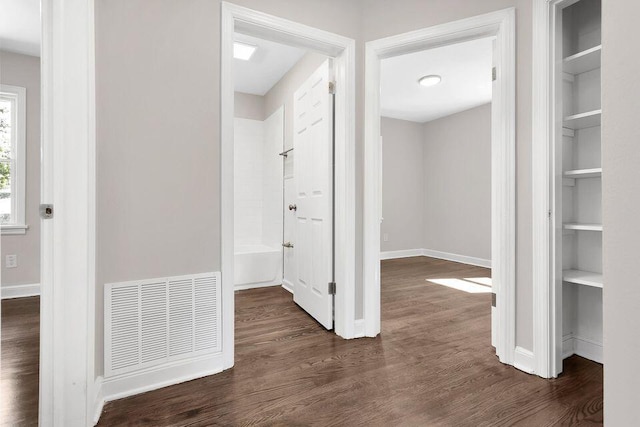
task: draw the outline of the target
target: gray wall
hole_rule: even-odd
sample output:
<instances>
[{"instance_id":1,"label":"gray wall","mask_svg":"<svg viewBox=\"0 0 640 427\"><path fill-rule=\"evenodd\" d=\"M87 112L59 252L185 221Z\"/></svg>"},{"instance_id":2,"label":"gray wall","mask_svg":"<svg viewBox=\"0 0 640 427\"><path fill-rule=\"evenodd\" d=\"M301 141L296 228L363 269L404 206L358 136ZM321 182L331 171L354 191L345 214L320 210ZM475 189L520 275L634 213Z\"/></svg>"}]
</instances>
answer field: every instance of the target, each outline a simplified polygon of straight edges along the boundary
<instances>
[{"instance_id":1,"label":"gray wall","mask_svg":"<svg viewBox=\"0 0 640 427\"><path fill-rule=\"evenodd\" d=\"M491 103L436 120L424 124L424 158L423 162L424 178L424 203L423 207L424 223L423 247L427 249L490 260L491 256Z\"/></svg>"},{"instance_id":2,"label":"gray wall","mask_svg":"<svg viewBox=\"0 0 640 427\"><path fill-rule=\"evenodd\" d=\"M384 219L381 225L381 251L389 251L406 250L423 248L423 207L424 191L423 162L423 124L414 122L382 117L381 122L382 147L383 153L382 215ZM388 241L384 241L385 233L388 237Z\"/></svg>"},{"instance_id":3,"label":"gray wall","mask_svg":"<svg viewBox=\"0 0 640 427\"><path fill-rule=\"evenodd\" d=\"M605 425L614 426L640 425L640 413L637 406L640 401L640 377L637 366L640 349L640 335L637 328L640 323L640 289L638 275L638 261L640 257L640 223L637 218L640 207L640 157L638 117L640 117L640 58L637 54L638 17L640 13L640 3L635 0L603 1L602 103L603 115L602 129L603 185L603 203L604 303L604 379Z\"/></svg>"},{"instance_id":4,"label":"gray wall","mask_svg":"<svg viewBox=\"0 0 640 427\"><path fill-rule=\"evenodd\" d=\"M95 3L96 28L97 210L96 368L98 376L102 373L103 349L103 287L105 283L217 271L220 267L219 130L219 28L218 24L219 3L202 0L179 2L167 0L100 0Z\"/></svg>"},{"instance_id":5,"label":"gray wall","mask_svg":"<svg viewBox=\"0 0 640 427\"><path fill-rule=\"evenodd\" d=\"M96 5L98 169L97 220L97 317L101 320L103 284L115 281L220 270L219 132L220 0L200 0L180 2L169 0L97 0ZM362 313L362 283L363 117L364 97L363 42L512 6L517 6L517 98L517 233L517 345L532 349L531 226L531 0L450 0L446 2L433 0L369 0L365 2L336 0L235 0L238 4L352 38L356 40L356 142L356 225L356 289L356 316ZM101 372L102 323L97 325L97 371Z\"/></svg>"},{"instance_id":6,"label":"gray wall","mask_svg":"<svg viewBox=\"0 0 640 427\"><path fill-rule=\"evenodd\" d=\"M264 108L264 97L257 95L247 94L239 92L234 92L234 117L263 121L265 119Z\"/></svg>"},{"instance_id":7,"label":"gray wall","mask_svg":"<svg viewBox=\"0 0 640 427\"><path fill-rule=\"evenodd\" d=\"M97 202L96 376L103 372L103 289L104 283L220 270L220 201L219 158L220 0L192 0L185 2L170 0L96 0ZM301 0L294 2L278 0L240 0L235 3L356 39L360 38L360 3L337 0ZM358 139L362 133L361 116L358 112ZM362 70L360 57L357 70Z\"/></svg>"},{"instance_id":8,"label":"gray wall","mask_svg":"<svg viewBox=\"0 0 640 427\"><path fill-rule=\"evenodd\" d=\"M25 235L6 235L1 237L1 268L2 286L25 284L36 284L40 282L40 221L39 214L40 192L40 58L8 52L0 51L0 83L18 86L26 88L26 195L26 223L29 227ZM4 256L8 254L16 254L18 258L18 268L5 269Z\"/></svg>"},{"instance_id":9,"label":"gray wall","mask_svg":"<svg viewBox=\"0 0 640 427\"><path fill-rule=\"evenodd\" d=\"M419 123L382 117L381 122L381 134L383 138L383 222L381 226L381 251L392 251L416 249L421 248L490 260L491 256L491 103L423 124ZM386 233L388 241L383 241Z\"/></svg>"},{"instance_id":10,"label":"gray wall","mask_svg":"<svg viewBox=\"0 0 640 427\"><path fill-rule=\"evenodd\" d=\"M532 350L533 346L532 297L532 271L531 198L531 105L532 99L531 88L532 50L532 0L447 0L367 0L363 4L362 40L366 42L380 38L511 7L516 7L516 42L517 56L516 71L517 75L516 152L517 206L516 229L517 233L516 252L516 307L517 311L516 328L516 345ZM358 107L362 108L363 104L359 102ZM358 81L362 82L363 78L359 77ZM361 68L358 75L362 76Z\"/></svg>"}]
</instances>

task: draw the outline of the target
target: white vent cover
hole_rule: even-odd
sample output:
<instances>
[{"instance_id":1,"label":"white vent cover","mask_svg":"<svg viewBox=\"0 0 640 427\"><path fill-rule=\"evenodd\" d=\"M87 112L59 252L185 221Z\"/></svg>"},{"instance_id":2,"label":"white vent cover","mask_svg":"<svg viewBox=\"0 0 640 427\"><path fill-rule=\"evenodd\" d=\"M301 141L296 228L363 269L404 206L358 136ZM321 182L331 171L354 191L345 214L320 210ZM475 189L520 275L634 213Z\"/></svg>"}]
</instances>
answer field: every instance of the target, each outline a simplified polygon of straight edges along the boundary
<instances>
[{"instance_id":1,"label":"white vent cover","mask_svg":"<svg viewBox=\"0 0 640 427\"><path fill-rule=\"evenodd\" d=\"M221 344L220 272L195 275L111 284L105 284L105 377L111 376L202 354L220 352Z\"/></svg>"}]
</instances>

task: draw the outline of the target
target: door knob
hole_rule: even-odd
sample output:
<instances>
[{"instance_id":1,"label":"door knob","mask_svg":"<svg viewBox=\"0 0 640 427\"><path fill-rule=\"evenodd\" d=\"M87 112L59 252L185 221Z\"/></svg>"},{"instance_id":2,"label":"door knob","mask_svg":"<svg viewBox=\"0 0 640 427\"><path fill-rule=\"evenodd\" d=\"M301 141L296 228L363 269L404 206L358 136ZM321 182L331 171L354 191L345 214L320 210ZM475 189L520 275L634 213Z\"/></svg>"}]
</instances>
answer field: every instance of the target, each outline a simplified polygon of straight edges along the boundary
<instances>
[{"instance_id":1,"label":"door knob","mask_svg":"<svg viewBox=\"0 0 640 427\"><path fill-rule=\"evenodd\" d=\"M290 211L297 211L297 206L294 204L289 204L288 208L289 208Z\"/></svg>"},{"instance_id":2,"label":"door knob","mask_svg":"<svg viewBox=\"0 0 640 427\"><path fill-rule=\"evenodd\" d=\"M284 247L288 248L292 248L295 246L290 242L285 242L281 245Z\"/></svg>"}]
</instances>

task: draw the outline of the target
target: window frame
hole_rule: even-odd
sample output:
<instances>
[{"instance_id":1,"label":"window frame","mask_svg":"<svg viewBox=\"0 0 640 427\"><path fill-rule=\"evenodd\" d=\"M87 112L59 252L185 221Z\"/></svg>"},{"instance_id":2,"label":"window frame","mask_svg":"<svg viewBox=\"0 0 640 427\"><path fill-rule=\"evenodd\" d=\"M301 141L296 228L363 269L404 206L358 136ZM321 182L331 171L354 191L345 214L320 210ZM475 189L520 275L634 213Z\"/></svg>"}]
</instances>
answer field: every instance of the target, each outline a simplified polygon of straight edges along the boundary
<instances>
[{"instance_id":1,"label":"window frame","mask_svg":"<svg viewBox=\"0 0 640 427\"><path fill-rule=\"evenodd\" d=\"M10 224L0 224L2 235L25 234L28 227L26 224L26 88L18 86L4 84L0 84L0 98L7 99L13 103L12 110L12 128L11 190L12 220Z\"/></svg>"}]
</instances>

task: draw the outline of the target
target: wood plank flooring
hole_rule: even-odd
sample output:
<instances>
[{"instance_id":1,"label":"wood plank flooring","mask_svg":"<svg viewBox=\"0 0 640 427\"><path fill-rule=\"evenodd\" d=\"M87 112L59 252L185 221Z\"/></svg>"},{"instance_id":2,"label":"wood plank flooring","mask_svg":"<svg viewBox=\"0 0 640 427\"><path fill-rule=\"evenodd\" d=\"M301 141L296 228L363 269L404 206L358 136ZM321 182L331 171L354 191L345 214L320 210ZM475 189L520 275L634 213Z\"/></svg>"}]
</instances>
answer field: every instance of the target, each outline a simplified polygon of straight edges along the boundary
<instances>
[{"instance_id":1,"label":"wood plank flooring","mask_svg":"<svg viewBox=\"0 0 640 427\"><path fill-rule=\"evenodd\" d=\"M471 294L436 284L426 279L470 279L488 277L490 270L424 257L383 261L382 266L382 335L375 339L343 340L324 330L292 302L291 295L281 288L267 288L238 292L236 296L236 366L220 374L161 389L106 404L99 426L224 426L247 425L283 426L501 426L602 425L602 366L575 356L565 361L565 373L557 380L546 380L523 373L498 361L490 345L490 293ZM3 304L3 353L4 349L5 308Z\"/></svg>"},{"instance_id":2,"label":"wood plank flooring","mask_svg":"<svg viewBox=\"0 0 640 427\"><path fill-rule=\"evenodd\" d=\"M39 360L39 317L40 310L39 297L29 297L14 299L2 300L0 380L0 426L37 426L38 422Z\"/></svg>"}]
</instances>

